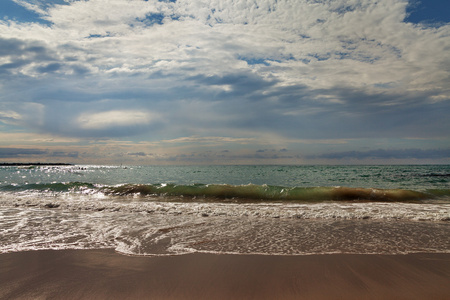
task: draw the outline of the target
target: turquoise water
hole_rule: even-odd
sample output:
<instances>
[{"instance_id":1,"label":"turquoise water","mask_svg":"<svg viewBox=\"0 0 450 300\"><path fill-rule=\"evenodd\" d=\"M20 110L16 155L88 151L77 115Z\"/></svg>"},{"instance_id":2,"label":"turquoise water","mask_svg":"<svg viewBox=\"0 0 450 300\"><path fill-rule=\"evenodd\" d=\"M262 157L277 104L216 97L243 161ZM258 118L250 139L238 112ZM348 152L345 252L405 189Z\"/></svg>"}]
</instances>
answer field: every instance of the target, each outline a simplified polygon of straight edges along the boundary
<instances>
[{"instance_id":1,"label":"turquoise water","mask_svg":"<svg viewBox=\"0 0 450 300\"><path fill-rule=\"evenodd\" d=\"M430 166L85 166L21 167L0 167L0 177L2 181L2 186L11 183L19 184L30 183L79 182L108 185L127 184L150 184L169 183L182 185L199 184L218 184L241 185L249 184L294 187L341 186L352 187L375 188L423 190L430 189L449 189L450 165L432 165Z\"/></svg>"},{"instance_id":2,"label":"turquoise water","mask_svg":"<svg viewBox=\"0 0 450 300\"><path fill-rule=\"evenodd\" d=\"M450 166L116 166L76 165L72 166L0 166L0 253L48 249L87 249L110 248L127 255L178 255L196 252L242 254L291 255L350 253L403 254L417 252L450 253Z\"/></svg>"},{"instance_id":3,"label":"turquoise water","mask_svg":"<svg viewBox=\"0 0 450 300\"><path fill-rule=\"evenodd\" d=\"M3 180L0 185L0 191L19 192L34 191L47 192L94 192L123 195L128 194L203 197L224 199L283 200L296 201L355 200L394 201L447 200L450 195L450 166L163 166L52 166L46 167L0 167L0 176Z\"/></svg>"}]
</instances>

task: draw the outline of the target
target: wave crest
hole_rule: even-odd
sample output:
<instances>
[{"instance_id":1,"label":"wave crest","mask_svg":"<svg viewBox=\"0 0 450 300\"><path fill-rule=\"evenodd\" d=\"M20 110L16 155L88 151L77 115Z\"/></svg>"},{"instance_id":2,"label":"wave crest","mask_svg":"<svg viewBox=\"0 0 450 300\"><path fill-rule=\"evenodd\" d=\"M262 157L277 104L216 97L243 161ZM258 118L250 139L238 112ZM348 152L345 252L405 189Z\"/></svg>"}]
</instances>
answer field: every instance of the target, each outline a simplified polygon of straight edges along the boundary
<instances>
[{"instance_id":1,"label":"wave crest","mask_svg":"<svg viewBox=\"0 0 450 300\"><path fill-rule=\"evenodd\" d=\"M416 191L397 189L354 188L348 187L285 187L261 185L243 185L239 186L229 185L205 185L201 184L189 185L142 185L129 184L113 187L107 187L102 190L107 194L124 195L136 194L143 195L174 196L197 198L197 197L221 200L226 199L231 199L244 201L247 200L253 201L257 200L286 201L303 201L307 202L330 201L350 201L354 200L369 201L415 201L432 197L433 195ZM441 190L441 194L449 194Z\"/></svg>"},{"instance_id":2,"label":"wave crest","mask_svg":"<svg viewBox=\"0 0 450 300\"><path fill-rule=\"evenodd\" d=\"M389 189L342 187L289 187L262 185L254 185L200 184L185 185L165 184L125 184L113 186L98 185L82 182L43 183L19 185L7 185L0 187L0 191L27 193L25 192L56 193L102 194L113 196L137 196L150 197L154 196L169 201L174 198L178 200L201 199L205 201L224 201L243 202L266 201L316 202L329 201L358 201L381 202L413 202L431 199L448 199L450 195L450 189L441 189L427 190L423 192L400 189Z\"/></svg>"}]
</instances>

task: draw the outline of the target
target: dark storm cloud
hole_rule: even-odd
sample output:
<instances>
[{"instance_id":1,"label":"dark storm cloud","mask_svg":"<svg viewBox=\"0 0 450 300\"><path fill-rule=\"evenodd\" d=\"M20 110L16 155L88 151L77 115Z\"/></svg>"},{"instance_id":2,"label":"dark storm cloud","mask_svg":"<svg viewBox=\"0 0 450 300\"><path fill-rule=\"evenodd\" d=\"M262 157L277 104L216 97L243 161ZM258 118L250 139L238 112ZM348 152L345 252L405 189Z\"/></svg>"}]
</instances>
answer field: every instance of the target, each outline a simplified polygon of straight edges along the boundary
<instances>
[{"instance_id":1,"label":"dark storm cloud","mask_svg":"<svg viewBox=\"0 0 450 300\"><path fill-rule=\"evenodd\" d=\"M143 152L135 152L133 153L127 153L128 155L133 156L147 156L147 154Z\"/></svg>"},{"instance_id":2,"label":"dark storm cloud","mask_svg":"<svg viewBox=\"0 0 450 300\"><path fill-rule=\"evenodd\" d=\"M62 65L58 63L52 63L50 64L44 65L37 68L35 69L40 73L49 73L57 71L60 69L61 69Z\"/></svg>"},{"instance_id":3,"label":"dark storm cloud","mask_svg":"<svg viewBox=\"0 0 450 300\"><path fill-rule=\"evenodd\" d=\"M77 151L70 152L58 151L54 151L56 152L52 152L48 155L51 157L65 157L78 158L79 156L79 152Z\"/></svg>"},{"instance_id":4,"label":"dark storm cloud","mask_svg":"<svg viewBox=\"0 0 450 300\"><path fill-rule=\"evenodd\" d=\"M181 134L194 134L200 128L219 130L226 128L237 131L242 130L264 131L290 138L303 138L307 139L326 138L422 137L431 138L449 136L450 121L446 112L450 109L447 101L437 102L426 101L434 94L429 92L413 95L375 93L362 90L350 90L342 88L314 90L301 86L278 87L275 83L253 75L238 74L209 78L203 76L191 78L187 81L173 75L169 80L177 84L171 87L153 85L151 80L141 81L143 77L137 77L131 80L112 80L101 82L94 77L66 79L55 78L29 79L22 82L34 87L31 91L22 86L12 88L16 91L15 105L20 105L21 98L25 101L32 99L45 106L42 117L34 112L22 120L23 124L48 133L81 137L119 137L150 133L157 135L182 129ZM171 115L170 122L153 122L150 124L112 125L107 128L82 128L77 125L77 118L86 111L125 110L131 107L137 109L149 109L158 114ZM229 86L230 91L217 91L211 86L224 84ZM49 71L59 69L59 65L55 64ZM197 104L201 109L191 105L190 101ZM130 82L135 86L130 89ZM335 98L338 102L329 101Z\"/></svg>"},{"instance_id":5,"label":"dark storm cloud","mask_svg":"<svg viewBox=\"0 0 450 300\"><path fill-rule=\"evenodd\" d=\"M0 158L7 158L24 157L49 154L47 150L36 149L20 148L0 148Z\"/></svg>"},{"instance_id":6,"label":"dark storm cloud","mask_svg":"<svg viewBox=\"0 0 450 300\"><path fill-rule=\"evenodd\" d=\"M25 56L30 57L37 60L50 60L54 57L54 52L48 49L43 42L33 41L27 41L14 38L0 38L0 56L21 57Z\"/></svg>"},{"instance_id":7,"label":"dark storm cloud","mask_svg":"<svg viewBox=\"0 0 450 300\"><path fill-rule=\"evenodd\" d=\"M41 65L34 69L38 72L43 73L55 71L62 66L54 61L59 60L57 53L47 47L43 42L23 40L12 38L0 38L0 57L8 58L10 62L0 65L0 73L15 74L22 71L22 68L28 65L34 64Z\"/></svg>"},{"instance_id":8,"label":"dark storm cloud","mask_svg":"<svg viewBox=\"0 0 450 300\"><path fill-rule=\"evenodd\" d=\"M16 158L37 157L35 156L44 157L61 157L78 158L79 156L78 151L73 151L69 152L63 151L52 151L35 148L0 148L0 158Z\"/></svg>"},{"instance_id":9,"label":"dark storm cloud","mask_svg":"<svg viewBox=\"0 0 450 300\"><path fill-rule=\"evenodd\" d=\"M450 134L450 121L446 112L450 109L449 101L436 102L431 99L435 95L433 91L397 94L383 92L375 93L362 90L338 89L327 91L328 96L334 94L336 98L342 101L342 104L336 104L332 106L334 113L328 116L322 115L332 120L330 125L335 124L337 128L341 130L340 137L352 137L356 138L373 137L409 137L419 137L434 138L445 137Z\"/></svg>"},{"instance_id":10,"label":"dark storm cloud","mask_svg":"<svg viewBox=\"0 0 450 300\"><path fill-rule=\"evenodd\" d=\"M187 80L193 81L203 87L214 86L225 86L228 88L218 93L215 98L221 99L231 97L243 96L248 98L252 95L256 95L257 100L263 98L262 92L267 90L278 82L274 79L266 79L259 75L246 71L241 71L235 73L211 76L199 75L187 78Z\"/></svg>"},{"instance_id":11,"label":"dark storm cloud","mask_svg":"<svg viewBox=\"0 0 450 300\"><path fill-rule=\"evenodd\" d=\"M236 106L241 108L233 114L239 114L243 116L233 123L236 126L255 128L262 128L285 136L297 138L355 138L408 137L441 138L450 135L450 120L447 113L450 109L450 103L446 101L436 102L431 99L435 94L431 91L401 94L381 92L376 93L363 90L338 88L326 90L313 90L300 87L293 87L268 89L266 94L255 104L252 100L236 101ZM277 90L273 96L269 95L273 90Z\"/></svg>"},{"instance_id":12,"label":"dark storm cloud","mask_svg":"<svg viewBox=\"0 0 450 300\"><path fill-rule=\"evenodd\" d=\"M91 71L86 66L78 62L78 58L64 58L63 54L70 46L66 47L62 46L55 49L41 41L31 40L23 40L15 38L0 38L0 57L8 58L10 62L0 65L0 74L7 74L11 76L17 76L18 73L23 73L26 66L32 66L27 72L31 70L40 74L52 73L63 69L66 73L72 73L75 75L84 75L89 73ZM23 74L30 77L30 73Z\"/></svg>"}]
</instances>

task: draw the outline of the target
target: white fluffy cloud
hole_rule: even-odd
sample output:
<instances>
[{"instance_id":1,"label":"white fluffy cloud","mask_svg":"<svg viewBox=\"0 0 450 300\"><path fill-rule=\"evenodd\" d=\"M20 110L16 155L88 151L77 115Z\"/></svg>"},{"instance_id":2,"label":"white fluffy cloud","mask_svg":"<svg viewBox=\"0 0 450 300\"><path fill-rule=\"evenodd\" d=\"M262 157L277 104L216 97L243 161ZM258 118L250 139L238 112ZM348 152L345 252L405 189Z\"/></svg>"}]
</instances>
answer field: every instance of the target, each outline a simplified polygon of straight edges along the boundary
<instances>
[{"instance_id":1,"label":"white fluffy cloud","mask_svg":"<svg viewBox=\"0 0 450 300\"><path fill-rule=\"evenodd\" d=\"M34 8L52 25L26 24L3 21L0 28L2 38L15 38L27 43L39 43L59 66L50 60L36 61L36 54L29 50L20 57L31 59L16 71L29 75L36 75L45 70L63 73L73 73L76 68L100 74L124 74L165 72L183 75L203 74L207 76L246 69L263 76L275 76L283 85L302 84L312 88L331 88L342 85L367 89L372 92L382 90L387 92L435 89L442 97L448 94L445 83L449 80L448 68L450 59L447 49L450 45L450 26L427 28L403 22L407 4L405 0L384 0L375 2L370 0L304 1L190 1L165 2L155 1L109 1L103 0L71 1L66 4L40 8L37 1L32 2L23 0L17 3L34 3Z\"/></svg>"},{"instance_id":2,"label":"white fluffy cloud","mask_svg":"<svg viewBox=\"0 0 450 300\"><path fill-rule=\"evenodd\" d=\"M84 129L93 130L100 130L117 127L130 126L140 126L149 124L152 120L151 114L147 112L137 111L118 110L114 111L109 111L94 113L85 113L78 117L77 121L80 127Z\"/></svg>"}]
</instances>

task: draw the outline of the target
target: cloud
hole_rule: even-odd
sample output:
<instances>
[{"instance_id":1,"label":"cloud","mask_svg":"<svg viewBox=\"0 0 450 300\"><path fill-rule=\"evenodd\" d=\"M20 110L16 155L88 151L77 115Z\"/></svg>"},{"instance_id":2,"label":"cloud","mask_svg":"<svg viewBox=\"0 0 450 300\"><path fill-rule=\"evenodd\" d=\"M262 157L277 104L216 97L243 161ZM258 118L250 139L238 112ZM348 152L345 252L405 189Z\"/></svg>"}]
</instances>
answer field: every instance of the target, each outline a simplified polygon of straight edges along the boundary
<instances>
[{"instance_id":1,"label":"cloud","mask_svg":"<svg viewBox=\"0 0 450 300\"><path fill-rule=\"evenodd\" d=\"M79 156L79 155L78 151L67 152L59 151L54 151L56 152L51 152L50 157L63 157L78 158Z\"/></svg>"},{"instance_id":2,"label":"cloud","mask_svg":"<svg viewBox=\"0 0 450 300\"><path fill-rule=\"evenodd\" d=\"M48 73L55 72L61 69L62 65L58 63L52 63L42 66L36 68L36 71L40 73Z\"/></svg>"},{"instance_id":3,"label":"cloud","mask_svg":"<svg viewBox=\"0 0 450 300\"><path fill-rule=\"evenodd\" d=\"M392 150L380 149L375 150L367 151L357 151L337 152L324 154L316 156L311 156L311 158L339 159L349 158L360 159L365 159L369 158L376 159L412 159L410 158L419 159L446 159L450 158L450 149L429 149L425 150L419 149L398 149Z\"/></svg>"},{"instance_id":4,"label":"cloud","mask_svg":"<svg viewBox=\"0 0 450 300\"><path fill-rule=\"evenodd\" d=\"M131 136L147 132L153 129L157 129L161 121L161 116L152 112L144 110L134 110L120 109L97 112L83 112L81 108L81 112L77 115L76 113L72 114L72 121L68 123L66 127L60 128L62 134L84 137L112 137ZM74 107L79 108L78 103ZM63 122L63 119L58 122Z\"/></svg>"},{"instance_id":5,"label":"cloud","mask_svg":"<svg viewBox=\"0 0 450 300\"><path fill-rule=\"evenodd\" d=\"M22 116L16 112L15 111L11 111L5 110L7 111L0 111L0 120L3 122L7 123L11 123L13 124L22 119Z\"/></svg>"},{"instance_id":6,"label":"cloud","mask_svg":"<svg viewBox=\"0 0 450 300\"><path fill-rule=\"evenodd\" d=\"M254 138L243 138L221 137L206 137L193 136L189 137L185 137L169 140L164 140L161 142L166 143L235 143L248 144L253 143L257 140Z\"/></svg>"},{"instance_id":7,"label":"cloud","mask_svg":"<svg viewBox=\"0 0 450 300\"><path fill-rule=\"evenodd\" d=\"M138 111L128 111L122 110L120 111L109 111L96 113L92 113L82 114L77 120L80 127L84 129L95 130L99 130L117 127L130 126L139 126L148 124L152 121L152 117L150 113Z\"/></svg>"},{"instance_id":8,"label":"cloud","mask_svg":"<svg viewBox=\"0 0 450 300\"><path fill-rule=\"evenodd\" d=\"M134 153L127 153L128 155L133 156L140 156L144 157L148 155L147 154L143 152L136 152Z\"/></svg>"},{"instance_id":9,"label":"cloud","mask_svg":"<svg viewBox=\"0 0 450 300\"><path fill-rule=\"evenodd\" d=\"M49 153L45 150L37 149L29 148L31 149L25 148L0 148L0 158L5 158L26 157L30 157L43 155Z\"/></svg>"},{"instance_id":10,"label":"cloud","mask_svg":"<svg viewBox=\"0 0 450 300\"><path fill-rule=\"evenodd\" d=\"M53 47L48 44L49 40L39 40L34 37L30 37L27 39L19 39L15 37L6 38L0 37L0 78L5 80L12 79L16 80L19 79L24 80L24 76L28 77L29 79L44 75L50 75L55 73L67 75L76 75L85 74L90 71L90 66L80 64L77 58L73 56L69 58L65 56L64 46Z\"/></svg>"},{"instance_id":11,"label":"cloud","mask_svg":"<svg viewBox=\"0 0 450 300\"><path fill-rule=\"evenodd\" d=\"M0 148L0 158L34 158L38 157L41 158L45 158L49 157L56 158L62 157L77 158L79 157L79 151L70 151L70 152L55 150L57 151L52 151L48 149L30 148L8 148Z\"/></svg>"},{"instance_id":12,"label":"cloud","mask_svg":"<svg viewBox=\"0 0 450 300\"><path fill-rule=\"evenodd\" d=\"M52 135L46 134L40 134L24 132L0 132L0 145L4 146L9 145L53 145L57 144L62 145L71 145L82 144L81 140L76 138L62 137L56 137Z\"/></svg>"}]
</instances>

